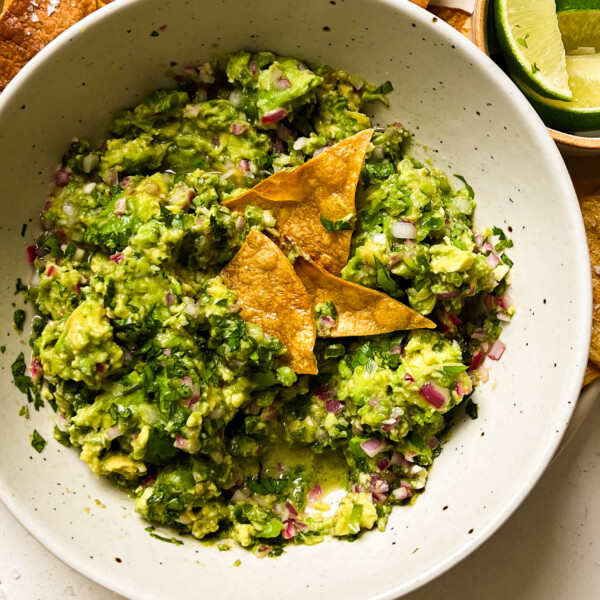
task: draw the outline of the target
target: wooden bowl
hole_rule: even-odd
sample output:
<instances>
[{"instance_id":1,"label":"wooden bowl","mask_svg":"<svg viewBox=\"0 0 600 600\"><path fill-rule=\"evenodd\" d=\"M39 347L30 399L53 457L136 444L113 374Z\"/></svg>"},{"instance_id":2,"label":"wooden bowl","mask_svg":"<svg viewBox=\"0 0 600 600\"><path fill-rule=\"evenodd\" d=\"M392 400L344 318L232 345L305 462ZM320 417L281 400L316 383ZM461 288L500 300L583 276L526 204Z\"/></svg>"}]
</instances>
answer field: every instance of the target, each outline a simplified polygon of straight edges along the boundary
<instances>
[{"instance_id":1,"label":"wooden bowl","mask_svg":"<svg viewBox=\"0 0 600 600\"><path fill-rule=\"evenodd\" d=\"M495 49L490 50L488 46L488 41L492 46L495 41L488 37L488 32L492 26L492 17L488 9L492 6L493 0L476 0L475 9L473 15L473 39L478 48L489 56L495 53ZM549 133L562 151L571 154L595 154L600 153L600 137L590 137L568 133L548 128Z\"/></svg>"}]
</instances>

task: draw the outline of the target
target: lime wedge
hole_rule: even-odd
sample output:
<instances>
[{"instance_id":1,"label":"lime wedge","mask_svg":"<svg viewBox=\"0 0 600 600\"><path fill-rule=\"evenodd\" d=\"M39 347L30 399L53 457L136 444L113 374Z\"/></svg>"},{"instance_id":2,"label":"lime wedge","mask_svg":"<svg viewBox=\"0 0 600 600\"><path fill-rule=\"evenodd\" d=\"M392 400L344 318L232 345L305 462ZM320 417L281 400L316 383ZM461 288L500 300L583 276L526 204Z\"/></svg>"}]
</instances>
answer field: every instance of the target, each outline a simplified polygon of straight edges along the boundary
<instances>
[{"instance_id":1,"label":"lime wedge","mask_svg":"<svg viewBox=\"0 0 600 600\"><path fill-rule=\"evenodd\" d=\"M535 92L516 76L514 80L530 101L547 126L569 132L575 131L580 132L595 130L600 130L600 54L566 56L566 66L569 77L569 83L573 96L573 101L567 102L545 98Z\"/></svg>"},{"instance_id":2,"label":"lime wedge","mask_svg":"<svg viewBox=\"0 0 600 600\"><path fill-rule=\"evenodd\" d=\"M505 58L512 70L527 86L543 96L569 101L573 98L569 87L565 61L565 53L558 25L555 0L495 0L495 20L497 36Z\"/></svg>"},{"instance_id":3,"label":"lime wedge","mask_svg":"<svg viewBox=\"0 0 600 600\"><path fill-rule=\"evenodd\" d=\"M595 52L600 52L600 0L557 0L558 21L566 53L576 52L580 49L593 48Z\"/></svg>"}]
</instances>

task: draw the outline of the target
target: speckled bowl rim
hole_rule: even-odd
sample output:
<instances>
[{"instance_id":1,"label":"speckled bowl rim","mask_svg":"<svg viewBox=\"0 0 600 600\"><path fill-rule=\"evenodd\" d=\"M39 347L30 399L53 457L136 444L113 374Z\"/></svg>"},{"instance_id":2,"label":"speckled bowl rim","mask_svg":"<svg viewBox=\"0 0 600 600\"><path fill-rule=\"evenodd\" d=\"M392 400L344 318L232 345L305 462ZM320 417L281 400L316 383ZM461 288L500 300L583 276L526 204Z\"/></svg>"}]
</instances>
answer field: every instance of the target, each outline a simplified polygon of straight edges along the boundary
<instances>
[{"instance_id":1,"label":"speckled bowl rim","mask_svg":"<svg viewBox=\"0 0 600 600\"><path fill-rule=\"evenodd\" d=\"M473 14L473 39L476 46L488 56L489 56L486 31L486 15L491 3L491 0L476 0L475 8ZM550 128L547 128L551 136L558 144L572 149L600 151L600 137L587 137L574 135Z\"/></svg>"},{"instance_id":2,"label":"speckled bowl rim","mask_svg":"<svg viewBox=\"0 0 600 600\"><path fill-rule=\"evenodd\" d=\"M589 315L589 319L583 319L579 337L580 347L574 353L581 366L574 370L570 384L566 388L568 397L572 399L571 408L563 422L556 424L556 437L547 445L545 453L539 455L539 461L530 478L522 483L520 490L504 508L488 520L487 526L475 533L468 543L424 573L387 591L374 595L371 600L394 600L419 588L442 574L464 559L485 542L501 527L523 502L538 482L553 459L569 424L576 406L587 362L591 333L592 298L590 277L585 288L579 296L583 313ZM157 596L140 593L134 581L106 579L98 570L66 544L58 543L46 530L38 528L32 520L28 511L0 485L0 500L28 531L59 559L96 583L132 600L159 600ZM118 0L89 15L60 35L35 56L17 75L0 96L0 110L16 95L21 85L38 71L67 45L74 30L88 29L109 16L124 11L133 5L142 4L145 0ZM498 85L513 93L517 87L487 55L478 51L474 44L447 24L408 0L364 0L391 6L426 28L442 27L446 36L470 55L471 60L496 78ZM576 194L564 162L556 146L551 143L546 130L540 123L533 132L547 149L547 158L557 179L561 180L565 191L572 191L561 197L580 222L579 231L573 238L580 247L580 253L587 255L588 249L582 222L579 214ZM535 117L535 112L522 94L513 98L521 112Z\"/></svg>"}]
</instances>

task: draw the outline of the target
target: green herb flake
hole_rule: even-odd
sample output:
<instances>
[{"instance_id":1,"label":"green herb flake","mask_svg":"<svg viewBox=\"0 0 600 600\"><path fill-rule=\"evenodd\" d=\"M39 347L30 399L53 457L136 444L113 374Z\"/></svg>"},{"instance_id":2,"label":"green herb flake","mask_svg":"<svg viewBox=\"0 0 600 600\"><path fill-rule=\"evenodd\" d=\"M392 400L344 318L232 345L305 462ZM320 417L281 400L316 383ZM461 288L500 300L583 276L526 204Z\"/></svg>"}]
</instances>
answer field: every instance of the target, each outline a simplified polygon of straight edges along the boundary
<instances>
[{"instance_id":1,"label":"green herb flake","mask_svg":"<svg viewBox=\"0 0 600 600\"><path fill-rule=\"evenodd\" d=\"M339 220L333 221L326 219L321 216L320 220L325 230L329 232L334 231L347 230L351 230L352 226L351 222L355 215L351 214L344 218Z\"/></svg>"},{"instance_id":2,"label":"green herb flake","mask_svg":"<svg viewBox=\"0 0 600 600\"><path fill-rule=\"evenodd\" d=\"M470 397L466 402L465 406L465 410L467 414L470 418L474 420L478 418L478 406Z\"/></svg>"},{"instance_id":3,"label":"green herb flake","mask_svg":"<svg viewBox=\"0 0 600 600\"><path fill-rule=\"evenodd\" d=\"M7 346L3 345L1 346L0 347L0 351L3 355L6 351L6 347Z\"/></svg>"},{"instance_id":4,"label":"green herb flake","mask_svg":"<svg viewBox=\"0 0 600 600\"><path fill-rule=\"evenodd\" d=\"M514 263L506 254L502 254L500 258L501 258L501 261L511 268L513 267Z\"/></svg>"},{"instance_id":5,"label":"green herb flake","mask_svg":"<svg viewBox=\"0 0 600 600\"><path fill-rule=\"evenodd\" d=\"M15 285L15 291L14 295L24 292L28 290L28 287L22 282L21 278L18 278Z\"/></svg>"},{"instance_id":6,"label":"green herb flake","mask_svg":"<svg viewBox=\"0 0 600 600\"><path fill-rule=\"evenodd\" d=\"M26 418L27 419L29 419L29 409L28 405L23 405L19 411L19 416L22 416Z\"/></svg>"},{"instance_id":7,"label":"green herb flake","mask_svg":"<svg viewBox=\"0 0 600 600\"><path fill-rule=\"evenodd\" d=\"M464 177L464 176L457 174L453 175L458 179L462 181L464 183L466 191L467 191L469 198L473 199L475 195L474 192L473 188L469 185Z\"/></svg>"},{"instance_id":8,"label":"green herb flake","mask_svg":"<svg viewBox=\"0 0 600 600\"><path fill-rule=\"evenodd\" d=\"M532 74L535 74L540 71L540 70L535 62L532 65L531 70Z\"/></svg>"},{"instance_id":9,"label":"green herb flake","mask_svg":"<svg viewBox=\"0 0 600 600\"><path fill-rule=\"evenodd\" d=\"M529 36L529 34L525 34L522 38L517 38L517 42L521 45L526 48L528 48L527 42L526 41Z\"/></svg>"},{"instance_id":10,"label":"green herb flake","mask_svg":"<svg viewBox=\"0 0 600 600\"><path fill-rule=\"evenodd\" d=\"M396 298L400 297L405 293L393 279L388 269L380 262L378 258L375 258L376 276L377 287L378 287L389 295Z\"/></svg>"},{"instance_id":11,"label":"green herb flake","mask_svg":"<svg viewBox=\"0 0 600 600\"><path fill-rule=\"evenodd\" d=\"M41 453L44 449L46 445L46 441L37 430L34 429L32 436L31 445L38 453Z\"/></svg>"},{"instance_id":12,"label":"green herb flake","mask_svg":"<svg viewBox=\"0 0 600 600\"><path fill-rule=\"evenodd\" d=\"M154 30L150 33L151 38L152 37L158 37L159 35L158 31Z\"/></svg>"},{"instance_id":13,"label":"green herb flake","mask_svg":"<svg viewBox=\"0 0 600 600\"><path fill-rule=\"evenodd\" d=\"M14 313L14 325L18 332L22 332L24 326L26 314L24 310L20 309L17 309Z\"/></svg>"},{"instance_id":14,"label":"green herb flake","mask_svg":"<svg viewBox=\"0 0 600 600\"><path fill-rule=\"evenodd\" d=\"M173 537L169 538L160 535L152 532L150 536L161 541L174 544L178 546L182 545L185 543L181 540Z\"/></svg>"},{"instance_id":15,"label":"green herb flake","mask_svg":"<svg viewBox=\"0 0 600 600\"><path fill-rule=\"evenodd\" d=\"M447 365L443 367L444 372L452 374L457 374L466 371L468 367L464 365Z\"/></svg>"}]
</instances>

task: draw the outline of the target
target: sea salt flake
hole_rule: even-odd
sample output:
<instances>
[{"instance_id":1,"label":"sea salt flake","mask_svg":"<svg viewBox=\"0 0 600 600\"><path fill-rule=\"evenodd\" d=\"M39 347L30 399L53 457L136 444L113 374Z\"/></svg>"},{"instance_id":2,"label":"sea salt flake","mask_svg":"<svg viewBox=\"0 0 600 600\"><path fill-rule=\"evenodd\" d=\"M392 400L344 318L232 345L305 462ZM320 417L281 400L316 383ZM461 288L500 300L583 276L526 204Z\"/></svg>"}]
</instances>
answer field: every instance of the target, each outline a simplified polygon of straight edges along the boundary
<instances>
[{"instance_id":1,"label":"sea salt flake","mask_svg":"<svg viewBox=\"0 0 600 600\"><path fill-rule=\"evenodd\" d=\"M48 5L47 8L47 15L50 16L57 10L56 8L50 5Z\"/></svg>"},{"instance_id":2,"label":"sea salt flake","mask_svg":"<svg viewBox=\"0 0 600 600\"><path fill-rule=\"evenodd\" d=\"M31 16L31 21L35 23L39 22L39 18L36 13L33 13Z\"/></svg>"},{"instance_id":3,"label":"sea salt flake","mask_svg":"<svg viewBox=\"0 0 600 600\"><path fill-rule=\"evenodd\" d=\"M596 275L600 276L600 266L594 266L593 268Z\"/></svg>"}]
</instances>

